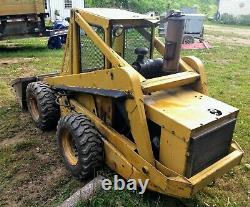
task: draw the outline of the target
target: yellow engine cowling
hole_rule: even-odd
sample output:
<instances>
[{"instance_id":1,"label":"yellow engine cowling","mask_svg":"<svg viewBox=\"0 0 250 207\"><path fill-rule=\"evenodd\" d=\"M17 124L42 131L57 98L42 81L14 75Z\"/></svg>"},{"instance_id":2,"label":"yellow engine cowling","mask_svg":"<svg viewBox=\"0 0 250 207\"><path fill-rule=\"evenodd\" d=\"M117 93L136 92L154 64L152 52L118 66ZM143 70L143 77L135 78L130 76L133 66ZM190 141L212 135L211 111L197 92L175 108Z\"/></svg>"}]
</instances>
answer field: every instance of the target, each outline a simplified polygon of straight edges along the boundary
<instances>
[{"instance_id":1,"label":"yellow engine cowling","mask_svg":"<svg viewBox=\"0 0 250 207\"><path fill-rule=\"evenodd\" d=\"M168 168L186 177L191 177L217 161L225 156L229 153L230 147L232 140L233 132L238 112L238 109L190 89L178 88L171 90L158 92L145 96L145 108L147 117L152 121L161 126L159 157L159 161Z\"/></svg>"}]
</instances>

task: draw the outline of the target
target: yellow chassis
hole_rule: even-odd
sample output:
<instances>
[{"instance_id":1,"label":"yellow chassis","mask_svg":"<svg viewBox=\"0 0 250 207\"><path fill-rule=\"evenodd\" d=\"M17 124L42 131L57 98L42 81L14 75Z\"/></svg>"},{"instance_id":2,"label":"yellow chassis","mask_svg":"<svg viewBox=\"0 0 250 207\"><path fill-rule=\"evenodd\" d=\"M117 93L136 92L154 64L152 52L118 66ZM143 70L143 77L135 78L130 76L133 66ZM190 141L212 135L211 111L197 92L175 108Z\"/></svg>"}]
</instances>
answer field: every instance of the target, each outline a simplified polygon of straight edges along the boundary
<instances>
[{"instance_id":1,"label":"yellow chassis","mask_svg":"<svg viewBox=\"0 0 250 207\"><path fill-rule=\"evenodd\" d=\"M165 166L154 158L146 118L161 119L160 115L156 114L150 104L145 103L145 99L149 93L176 88L188 87L190 93L208 95L207 82L203 65L200 60L194 57L183 57L180 61L180 73L147 80L142 76L112 49L108 46L110 41L110 26L109 20L93 14L87 10L73 11L66 46L64 59L61 74L58 76L46 78L44 81L53 87L61 85L73 87L92 88L96 88L110 90L117 90L125 92L132 98L126 100L125 105L134 141L133 142L110 127L94 114L89 108L93 107L89 98L88 102L89 109L81 103L81 96L79 95L78 99L69 99L69 105L65 106L65 97L60 98L62 116L75 112L84 114L92 121L105 138L103 139L105 152L105 161L108 166L126 179L132 178L137 179L150 179L148 189L161 193L177 197L190 197L217 177L222 175L236 165L240 163L243 153L239 146L233 141L231 145L231 150L229 154L213 164L192 177L188 179L181 174ZM78 26L83 29L86 34L101 51L105 57L105 69L86 73L80 73L79 56L79 41L77 29ZM90 24L98 24L105 30L105 41L102 40L91 27ZM153 37L153 47L164 56L164 44L160 42L157 38ZM175 133L181 133L184 137L188 137L192 131L180 128L176 125L172 125L180 130ZM139 25L141 20L137 20L132 22ZM234 112L235 117L238 112Z\"/></svg>"}]
</instances>

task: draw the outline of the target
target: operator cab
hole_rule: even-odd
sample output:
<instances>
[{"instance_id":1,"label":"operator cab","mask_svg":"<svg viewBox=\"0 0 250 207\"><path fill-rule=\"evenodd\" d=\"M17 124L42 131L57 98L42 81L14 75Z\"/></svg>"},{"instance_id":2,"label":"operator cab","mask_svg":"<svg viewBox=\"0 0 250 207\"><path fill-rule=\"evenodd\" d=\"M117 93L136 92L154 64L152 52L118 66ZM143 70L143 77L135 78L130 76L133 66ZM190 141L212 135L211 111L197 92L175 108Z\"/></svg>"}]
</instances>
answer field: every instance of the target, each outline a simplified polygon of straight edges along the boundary
<instances>
[{"instance_id":1,"label":"operator cab","mask_svg":"<svg viewBox=\"0 0 250 207\"><path fill-rule=\"evenodd\" d=\"M152 17L128 11L116 9L110 9L104 8L100 9L96 8L87 8L83 10L89 13L91 17L94 13L95 18L101 17L106 19L108 22L100 21L100 25L90 24L94 30L106 43L108 45L128 63L143 76L147 79L167 75L162 71L163 63L163 55L156 51L153 44L154 42L155 30L158 20ZM113 65L108 65L106 60L101 52L85 34L84 31L80 31L81 55L81 64L82 72L106 68L111 68ZM91 22L91 18L89 18L89 22Z\"/></svg>"},{"instance_id":2,"label":"operator cab","mask_svg":"<svg viewBox=\"0 0 250 207\"><path fill-rule=\"evenodd\" d=\"M143 76L147 79L152 78L159 77L167 74L162 71L163 63L163 59L161 54L157 53L154 49L152 44L154 36L155 27L156 25L151 23L151 21L149 25L133 25L135 21L130 21L130 24L122 25L112 25L112 40L111 45L114 50L131 65Z\"/></svg>"}]
</instances>

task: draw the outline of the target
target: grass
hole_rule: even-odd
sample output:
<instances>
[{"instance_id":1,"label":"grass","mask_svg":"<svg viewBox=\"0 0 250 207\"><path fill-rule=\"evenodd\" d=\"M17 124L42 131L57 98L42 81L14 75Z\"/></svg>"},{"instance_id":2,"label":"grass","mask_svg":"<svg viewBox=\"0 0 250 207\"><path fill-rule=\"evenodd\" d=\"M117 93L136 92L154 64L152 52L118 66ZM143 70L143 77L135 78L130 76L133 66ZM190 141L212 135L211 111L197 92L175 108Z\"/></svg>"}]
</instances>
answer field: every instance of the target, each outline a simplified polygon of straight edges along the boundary
<instances>
[{"instance_id":1,"label":"grass","mask_svg":"<svg viewBox=\"0 0 250 207\"><path fill-rule=\"evenodd\" d=\"M165 196L162 196L156 193L151 192L147 192L142 196L134 192L122 191L110 191L106 192L102 191L99 191L94 197L86 202L79 203L77 207L99 207L106 206L113 207L120 206L133 207L138 206L145 207L158 206L156 207L176 206L183 206L183 202L184 201Z\"/></svg>"},{"instance_id":2,"label":"grass","mask_svg":"<svg viewBox=\"0 0 250 207\"><path fill-rule=\"evenodd\" d=\"M14 92L11 87L10 82L17 77L51 72L60 69L63 52L62 50L47 50L45 38L35 39L29 39L0 42L0 148L0 206L10 205L35 206L56 206L62 202L77 189L83 185L72 178L65 169L58 154L55 138L55 132L44 133L34 127L29 115L22 112L16 102ZM249 128L250 118L250 72L249 68L250 62L249 56L250 46L233 45L223 42L212 43L213 48L209 50L184 51L182 55L195 55L204 62L208 79L210 96L234 106L240 109L239 119L238 119L234 137L236 141L240 143L245 152L241 165L236 167L213 184L207 187L191 199L175 199L155 193L147 192L141 196L135 192L121 191L117 192L113 191L107 192L101 191L90 200L85 203L79 203L79 206L146 206L188 206L192 207L201 206L216 206L239 207L249 206L250 198L250 171L245 165L250 163L250 132ZM1 143L12 140L19 140L6 146L2 148ZM102 174L111 177L113 172L107 170ZM234 33L227 33L225 37L234 37ZM224 36L223 33L215 34Z\"/></svg>"},{"instance_id":3,"label":"grass","mask_svg":"<svg viewBox=\"0 0 250 207\"><path fill-rule=\"evenodd\" d=\"M232 34L227 32L219 31L212 31L208 29L206 29L206 35L209 35L218 36L216 37L221 36L231 38L232 36ZM238 38L247 40L249 39L248 35L245 35L237 34L237 31L233 32L232 30L233 36L233 38Z\"/></svg>"},{"instance_id":4,"label":"grass","mask_svg":"<svg viewBox=\"0 0 250 207\"><path fill-rule=\"evenodd\" d=\"M205 21L205 24L208 25L219 27L232 28L249 29L249 26L245 25L239 25L227 24L217 21Z\"/></svg>"},{"instance_id":5,"label":"grass","mask_svg":"<svg viewBox=\"0 0 250 207\"><path fill-rule=\"evenodd\" d=\"M11 206L19 205L24 206L37 206L41 205L50 206L56 206L62 202L82 184L71 178L64 168L58 154L55 138L55 132L48 133L44 133L35 128L28 114L22 112L16 102L14 92L11 86L11 81L20 76L28 76L47 73L60 70L62 62L63 50L51 50L47 49L46 44L47 40L43 38L38 39L32 38L30 39L24 39L4 41L0 43L0 103L0 143L7 141L12 143L6 147L0 148L0 206L10 205Z\"/></svg>"}]
</instances>

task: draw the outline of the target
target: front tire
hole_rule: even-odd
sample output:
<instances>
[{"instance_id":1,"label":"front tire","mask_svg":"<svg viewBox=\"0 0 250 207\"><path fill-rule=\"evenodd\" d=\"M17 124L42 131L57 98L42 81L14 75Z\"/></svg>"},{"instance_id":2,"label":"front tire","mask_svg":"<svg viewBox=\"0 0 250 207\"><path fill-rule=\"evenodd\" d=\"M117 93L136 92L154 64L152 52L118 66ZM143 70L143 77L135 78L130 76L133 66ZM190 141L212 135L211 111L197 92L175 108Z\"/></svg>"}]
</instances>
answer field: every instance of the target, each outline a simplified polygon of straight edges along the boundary
<instances>
[{"instance_id":1,"label":"front tire","mask_svg":"<svg viewBox=\"0 0 250 207\"><path fill-rule=\"evenodd\" d=\"M55 128L60 117L60 110L58 105L56 102L56 97L54 91L47 85L41 82L32 82L27 86L26 93L26 98L28 109L36 126L40 129L43 130L49 130Z\"/></svg>"},{"instance_id":2,"label":"front tire","mask_svg":"<svg viewBox=\"0 0 250 207\"><path fill-rule=\"evenodd\" d=\"M79 114L71 114L60 119L58 123L57 132L57 137L58 145L60 153L63 158L66 167L71 173L75 177L80 180L82 180L94 175L97 169L102 165L103 161L103 144L101 136L89 119L83 115Z\"/></svg>"}]
</instances>

